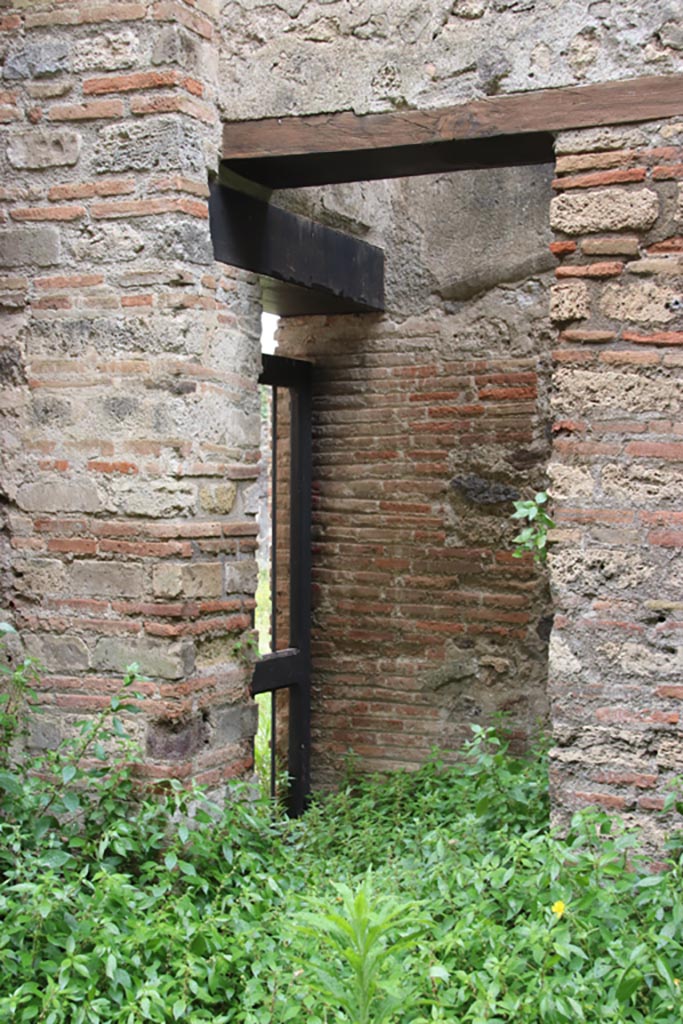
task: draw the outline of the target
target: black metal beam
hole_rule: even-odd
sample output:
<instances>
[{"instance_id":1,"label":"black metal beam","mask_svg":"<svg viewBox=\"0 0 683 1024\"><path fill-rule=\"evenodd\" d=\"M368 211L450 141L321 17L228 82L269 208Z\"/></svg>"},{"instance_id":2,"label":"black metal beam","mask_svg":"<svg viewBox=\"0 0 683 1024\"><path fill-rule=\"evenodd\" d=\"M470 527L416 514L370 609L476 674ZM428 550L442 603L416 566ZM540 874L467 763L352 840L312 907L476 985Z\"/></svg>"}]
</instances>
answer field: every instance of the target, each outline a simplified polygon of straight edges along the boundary
<instances>
[{"instance_id":1,"label":"black metal beam","mask_svg":"<svg viewBox=\"0 0 683 1024\"><path fill-rule=\"evenodd\" d=\"M324 314L378 312L384 310L384 254L382 250L365 242L270 204L266 201L233 188L214 183L211 187L209 206L211 236L216 260L259 274L267 280L263 290L265 311L287 316L315 313Z\"/></svg>"},{"instance_id":2,"label":"black metal beam","mask_svg":"<svg viewBox=\"0 0 683 1024\"><path fill-rule=\"evenodd\" d=\"M289 687L300 684L305 672L305 667L299 649L290 648L262 656L255 665L251 688L252 696Z\"/></svg>"}]
</instances>

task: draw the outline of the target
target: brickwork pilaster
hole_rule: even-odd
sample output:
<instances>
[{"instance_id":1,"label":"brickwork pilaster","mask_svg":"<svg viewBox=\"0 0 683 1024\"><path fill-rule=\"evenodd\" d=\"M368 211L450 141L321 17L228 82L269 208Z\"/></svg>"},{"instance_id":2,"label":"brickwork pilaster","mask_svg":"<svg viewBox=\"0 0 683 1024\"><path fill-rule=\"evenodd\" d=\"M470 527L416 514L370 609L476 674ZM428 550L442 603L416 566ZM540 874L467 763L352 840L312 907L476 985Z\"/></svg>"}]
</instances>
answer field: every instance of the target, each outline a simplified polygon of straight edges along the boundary
<instances>
[{"instance_id":1,"label":"brickwork pilaster","mask_svg":"<svg viewBox=\"0 0 683 1024\"><path fill-rule=\"evenodd\" d=\"M553 356L554 451L551 472L559 529L550 567L557 613L551 645L550 684L556 744L552 761L553 798L558 819L565 820L573 809L590 804L617 810L645 824L654 844L660 840L664 822L652 813L662 807L668 783L683 762L681 663L683 548L683 425L681 421L683 320L683 242L682 233L683 125L674 122L567 133L558 137L556 195L550 212L559 264L550 308L561 332Z\"/></svg>"},{"instance_id":2,"label":"brickwork pilaster","mask_svg":"<svg viewBox=\"0 0 683 1024\"><path fill-rule=\"evenodd\" d=\"M216 111L218 4L212 0L131 0L52 2L19 0L4 11L5 47L0 109L1 133L0 288L4 313L0 357L4 372L2 465L4 602L23 635L26 650L46 666L42 697L47 709L34 741L51 742L76 719L102 705L128 663L136 660L147 677L144 722L138 729L151 775L195 775L213 784L250 766L253 713L247 702L242 636L250 630L256 575L256 482L259 456L258 371L258 303L250 277L214 264L208 228L207 169L217 163L219 123Z\"/></svg>"}]
</instances>

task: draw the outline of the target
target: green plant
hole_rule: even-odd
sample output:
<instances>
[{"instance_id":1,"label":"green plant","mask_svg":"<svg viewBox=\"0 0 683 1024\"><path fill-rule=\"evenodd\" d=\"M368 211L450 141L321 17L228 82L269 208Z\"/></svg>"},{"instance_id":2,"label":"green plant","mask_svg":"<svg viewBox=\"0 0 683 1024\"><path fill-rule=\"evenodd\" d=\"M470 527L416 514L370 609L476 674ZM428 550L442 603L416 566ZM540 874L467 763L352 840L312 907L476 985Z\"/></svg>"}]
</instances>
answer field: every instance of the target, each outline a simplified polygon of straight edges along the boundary
<instances>
[{"instance_id":1,"label":"green plant","mask_svg":"<svg viewBox=\"0 0 683 1024\"><path fill-rule=\"evenodd\" d=\"M16 664L0 663L0 770L9 768L11 760L18 752L17 748L26 737L28 730L29 713L36 697L34 687L39 679L39 664L31 658L25 658ZM12 626L4 622L0 622L0 653L5 652L6 638L15 632Z\"/></svg>"},{"instance_id":2,"label":"green plant","mask_svg":"<svg viewBox=\"0 0 683 1024\"><path fill-rule=\"evenodd\" d=\"M548 494L544 491L536 493L532 499L514 501L515 510L511 517L515 520L526 521L526 524L513 539L515 546L513 556L518 558L527 553L532 553L536 562L544 562L547 557L547 541L548 531L554 528L556 524L548 514L545 507L548 501Z\"/></svg>"},{"instance_id":3,"label":"green plant","mask_svg":"<svg viewBox=\"0 0 683 1024\"><path fill-rule=\"evenodd\" d=\"M415 987L408 984L399 954L410 948L424 929L417 916L415 903L378 895L373 891L371 871L354 892L347 884L335 883L336 898L340 905L339 910L332 910L322 905L299 915L300 927L305 934L326 944L334 959L329 966L314 962L307 965L315 977L314 985L331 1008L341 1008L350 1024L389 1024L400 1007L403 1013L416 1004Z\"/></svg>"}]
</instances>

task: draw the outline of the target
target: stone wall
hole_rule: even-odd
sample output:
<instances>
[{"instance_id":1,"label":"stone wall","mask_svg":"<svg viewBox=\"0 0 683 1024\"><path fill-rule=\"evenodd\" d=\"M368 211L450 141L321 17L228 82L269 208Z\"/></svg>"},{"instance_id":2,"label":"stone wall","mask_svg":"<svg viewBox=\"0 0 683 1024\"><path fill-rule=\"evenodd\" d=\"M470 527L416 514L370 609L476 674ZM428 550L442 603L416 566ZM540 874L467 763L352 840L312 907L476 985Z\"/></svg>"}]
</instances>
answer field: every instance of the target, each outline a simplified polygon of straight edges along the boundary
<instances>
[{"instance_id":1,"label":"stone wall","mask_svg":"<svg viewBox=\"0 0 683 1024\"><path fill-rule=\"evenodd\" d=\"M475 97L610 80L645 74L665 74L681 70L683 53L680 0L490 0L313 0L229 0L223 3L220 110L226 119L243 119L352 109L359 113L404 108L435 108Z\"/></svg>"},{"instance_id":2,"label":"stone wall","mask_svg":"<svg viewBox=\"0 0 683 1024\"><path fill-rule=\"evenodd\" d=\"M4 518L0 559L6 611L23 633L25 649L46 667L41 696L45 708L32 737L35 744L53 744L72 721L102 706L116 687L126 664L137 660L144 675L145 715L136 720L151 775L193 775L212 783L250 766L254 716L240 640L251 627L254 588L259 428L258 401L258 294L249 276L213 264L207 217L207 167L215 167L220 125L216 114L218 10L213 0L173 0L96 3L19 0L3 8L3 75L0 112L2 348L2 507Z\"/></svg>"},{"instance_id":3,"label":"stone wall","mask_svg":"<svg viewBox=\"0 0 683 1024\"><path fill-rule=\"evenodd\" d=\"M681 677L683 514L679 506L683 479L682 369L683 321L683 241L682 235L683 121L617 129L565 133L557 139L557 195L550 206L556 253L562 259L551 299L551 312L561 329L555 353L553 406L556 438L551 472L560 528L551 567L556 613L551 655L550 683L557 748L552 752L554 801L558 819L586 803L615 809L645 824L655 843L665 823L651 812L661 809L670 779L680 772L683 755L680 728Z\"/></svg>"}]
</instances>

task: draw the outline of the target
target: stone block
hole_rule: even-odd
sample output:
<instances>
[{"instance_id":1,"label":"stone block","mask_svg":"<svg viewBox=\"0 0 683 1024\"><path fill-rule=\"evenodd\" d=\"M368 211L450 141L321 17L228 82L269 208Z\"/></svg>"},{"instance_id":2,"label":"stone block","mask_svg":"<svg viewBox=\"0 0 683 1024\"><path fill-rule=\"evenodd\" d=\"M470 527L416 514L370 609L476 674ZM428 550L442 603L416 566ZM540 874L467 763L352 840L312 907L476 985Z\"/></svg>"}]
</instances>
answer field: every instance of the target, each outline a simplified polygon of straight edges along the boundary
<instances>
[{"instance_id":1,"label":"stone block","mask_svg":"<svg viewBox=\"0 0 683 1024\"><path fill-rule=\"evenodd\" d=\"M254 736L256 732L258 723L258 706L253 703L246 705L228 706L214 710L211 716L213 728L213 743L219 747L226 746Z\"/></svg>"},{"instance_id":2,"label":"stone block","mask_svg":"<svg viewBox=\"0 0 683 1024\"><path fill-rule=\"evenodd\" d=\"M72 64L74 71L80 72L97 69L106 70L115 70L134 67L138 61L140 48L139 34L129 29L120 31L112 31L94 35L89 34L74 43Z\"/></svg>"},{"instance_id":3,"label":"stone block","mask_svg":"<svg viewBox=\"0 0 683 1024\"><path fill-rule=\"evenodd\" d=\"M178 24L163 27L157 34L152 52L152 65L178 65L191 72L196 72L200 69L202 60L202 46L198 39Z\"/></svg>"},{"instance_id":4,"label":"stone block","mask_svg":"<svg viewBox=\"0 0 683 1024\"><path fill-rule=\"evenodd\" d=\"M81 226L78 233L69 238L67 245L68 251L75 261L112 262L129 262L143 257L151 239L142 232L129 224L119 223L109 224L89 224Z\"/></svg>"},{"instance_id":5,"label":"stone block","mask_svg":"<svg viewBox=\"0 0 683 1024\"><path fill-rule=\"evenodd\" d=\"M72 481L51 480L24 484L18 488L16 501L20 509L31 512L56 512L60 513L77 512L99 512L102 506L95 484L89 481L70 480Z\"/></svg>"},{"instance_id":6,"label":"stone block","mask_svg":"<svg viewBox=\"0 0 683 1024\"><path fill-rule=\"evenodd\" d=\"M153 518L164 518L187 514L194 510L196 502L196 490L194 486L170 481L138 481L122 480L113 482L111 502L115 511L130 515L140 515Z\"/></svg>"},{"instance_id":7,"label":"stone block","mask_svg":"<svg viewBox=\"0 0 683 1024\"><path fill-rule=\"evenodd\" d=\"M683 404L683 382L659 377L655 378L635 373L621 373L610 370L599 372L576 369L561 369L556 372L554 380L553 408L557 415L602 417L613 419L620 413L647 413L678 412Z\"/></svg>"},{"instance_id":8,"label":"stone block","mask_svg":"<svg viewBox=\"0 0 683 1024\"><path fill-rule=\"evenodd\" d=\"M243 593L252 594L256 592L258 572L256 562L251 559L234 562L225 563L225 594L231 594Z\"/></svg>"},{"instance_id":9,"label":"stone block","mask_svg":"<svg viewBox=\"0 0 683 1024\"><path fill-rule=\"evenodd\" d=\"M11 134L7 149L7 158L12 167L19 169L40 169L59 166L74 166L79 160L81 149L81 135L73 130L52 128L40 126L33 129L20 130Z\"/></svg>"},{"instance_id":10,"label":"stone block","mask_svg":"<svg viewBox=\"0 0 683 1024\"><path fill-rule=\"evenodd\" d=\"M165 223L159 233L155 253L159 258L184 260L201 265L212 265L214 260L213 251L210 235L203 222L189 221L185 220L179 222Z\"/></svg>"},{"instance_id":11,"label":"stone block","mask_svg":"<svg viewBox=\"0 0 683 1024\"><path fill-rule=\"evenodd\" d=\"M199 643L197 654L197 668L205 668L235 663L238 657L238 653L236 649L236 635L227 635L209 638Z\"/></svg>"},{"instance_id":12,"label":"stone block","mask_svg":"<svg viewBox=\"0 0 683 1024\"><path fill-rule=\"evenodd\" d=\"M169 563L160 563L153 566L152 576L153 580L153 590L155 597L174 598L179 596L182 590L182 566L177 564Z\"/></svg>"},{"instance_id":13,"label":"stone block","mask_svg":"<svg viewBox=\"0 0 683 1024\"><path fill-rule=\"evenodd\" d=\"M555 150L557 154L601 152L642 147L650 144L650 139L646 131L638 127L621 127L617 128L604 126L591 129L584 129L561 132L558 136L555 143Z\"/></svg>"},{"instance_id":14,"label":"stone block","mask_svg":"<svg viewBox=\"0 0 683 1024\"><path fill-rule=\"evenodd\" d=\"M88 649L84 641L80 637L58 636L49 634L35 635L24 635L23 639L27 655L38 660L47 672L57 672L70 674L88 669L90 662Z\"/></svg>"},{"instance_id":15,"label":"stone block","mask_svg":"<svg viewBox=\"0 0 683 1024\"><path fill-rule=\"evenodd\" d=\"M567 322L580 319L587 319L590 315L590 295L588 285L584 282L573 282L566 284L552 285L550 300L550 319L556 322Z\"/></svg>"},{"instance_id":16,"label":"stone block","mask_svg":"<svg viewBox=\"0 0 683 1024\"><path fill-rule=\"evenodd\" d=\"M37 559L15 562L15 585L18 592L27 595L36 596L41 598L48 594L63 593L66 587L66 567L62 561L54 559Z\"/></svg>"},{"instance_id":17,"label":"stone block","mask_svg":"<svg viewBox=\"0 0 683 1024\"><path fill-rule=\"evenodd\" d=\"M578 499L591 499L594 492L594 480L591 472L578 466L566 465L556 461L550 464L548 468L548 475L551 481L550 490L554 499L561 501L565 500L574 502Z\"/></svg>"},{"instance_id":18,"label":"stone block","mask_svg":"<svg viewBox=\"0 0 683 1024\"><path fill-rule=\"evenodd\" d=\"M188 719L159 719L149 723L146 736L145 747L147 757L156 761L182 761L190 759L209 743L210 729L207 720L200 714Z\"/></svg>"},{"instance_id":19,"label":"stone block","mask_svg":"<svg viewBox=\"0 0 683 1024\"><path fill-rule=\"evenodd\" d=\"M572 235L597 232L631 229L646 230L654 224L659 212L659 199L656 193L648 189L630 190L615 188L592 189L581 194L566 193L551 200L551 225L553 229Z\"/></svg>"},{"instance_id":20,"label":"stone block","mask_svg":"<svg viewBox=\"0 0 683 1024\"><path fill-rule=\"evenodd\" d=\"M56 39L43 41L39 43L29 43L20 50L7 56L4 63L3 76L6 80L23 80L43 77L56 74L68 70L69 58L69 47L64 40Z\"/></svg>"},{"instance_id":21,"label":"stone block","mask_svg":"<svg viewBox=\"0 0 683 1024\"><path fill-rule=\"evenodd\" d=\"M203 486L200 490L200 503L203 510L221 515L226 515L230 513L234 506L237 492L236 485L230 482L220 484Z\"/></svg>"},{"instance_id":22,"label":"stone block","mask_svg":"<svg viewBox=\"0 0 683 1024\"><path fill-rule=\"evenodd\" d=\"M220 597L222 593L222 584L223 568L220 562L209 562L205 563L195 563L182 566L182 592L185 597L192 598L211 598Z\"/></svg>"},{"instance_id":23,"label":"stone block","mask_svg":"<svg viewBox=\"0 0 683 1024\"><path fill-rule=\"evenodd\" d=\"M622 504L626 507L641 507L676 506L683 491L683 469L676 467L664 467L641 460L637 460L628 465L615 464L605 465L601 471L601 485L602 493L608 501Z\"/></svg>"},{"instance_id":24,"label":"stone block","mask_svg":"<svg viewBox=\"0 0 683 1024\"><path fill-rule=\"evenodd\" d=\"M143 566L138 564L121 564L116 562L94 561L83 560L72 563L70 577L70 589L75 596L140 597L145 593L146 576Z\"/></svg>"},{"instance_id":25,"label":"stone block","mask_svg":"<svg viewBox=\"0 0 683 1024\"><path fill-rule=\"evenodd\" d=\"M150 119L146 118L143 123L118 123L105 126L100 131L94 150L94 168L99 173L116 173L124 171L159 171L180 170L187 173L204 174L204 163L202 155L200 130L196 127L171 118Z\"/></svg>"},{"instance_id":26,"label":"stone block","mask_svg":"<svg viewBox=\"0 0 683 1024\"><path fill-rule=\"evenodd\" d=\"M641 280L625 285L611 284L604 289L600 302L601 309L608 316L615 319L639 323L667 323L675 317L675 312L669 308L669 303L677 297L677 292L672 288L659 285L652 281Z\"/></svg>"},{"instance_id":27,"label":"stone block","mask_svg":"<svg viewBox=\"0 0 683 1024\"><path fill-rule=\"evenodd\" d=\"M549 649L549 672L552 677L572 677L579 676L583 667L581 662L571 650L567 642L555 632L551 634Z\"/></svg>"},{"instance_id":28,"label":"stone block","mask_svg":"<svg viewBox=\"0 0 683 1024\"><path fill-rule=\"evenodd\" d=\"M42 227L17 227L0 231L0 267L13 267L27 265L32 266L45 267L57 264L60 259L60 248L59 237L57 229L51 226Z\"/></svg>"},{"instance_id":29,"label":"stone block","mask_svg":"<svg viewBox=\"0 0 683 1024\"><path fill-rule=\"evenodd\" d=\"M93 658L93 667L98 670L118 672L122 673L127 666L133 662L137 663L142 674L151 678L180 679L192 673L194 658L192 644L186 641L169 643L161 640L147 639L137 639L101 638L96 643Z\"/></svg>"}]
</instances>

